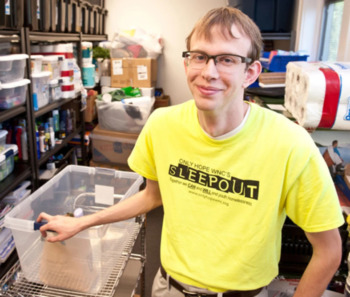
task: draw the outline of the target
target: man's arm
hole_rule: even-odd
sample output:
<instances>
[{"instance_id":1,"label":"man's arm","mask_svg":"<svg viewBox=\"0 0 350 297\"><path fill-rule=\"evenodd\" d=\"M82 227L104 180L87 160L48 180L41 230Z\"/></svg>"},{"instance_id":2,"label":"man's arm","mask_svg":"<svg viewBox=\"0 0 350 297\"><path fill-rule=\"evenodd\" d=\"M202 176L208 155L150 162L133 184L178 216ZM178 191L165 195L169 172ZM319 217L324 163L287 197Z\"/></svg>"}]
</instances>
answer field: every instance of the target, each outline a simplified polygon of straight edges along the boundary
<instances>
[{"instance_id":1,"label":"man's arm","mask_svg":"<svg viewBox=\"0 0 350 297\"><path fill-rule=\"evenodd\" d=\"M163 204L162 203L158 182L150 180L147 180L145 189L126 199L110 207L95 213L78 218L74 218L66 216L54 216L44 213L40 214L37 219L38 222L45 220L49 222L40 228L42 235L46 237L46 231L51 230L58 234L47 239L48 242L62 241L71 237L83 230L93 226L110 223L121 221L138 216L138 215L143 214Z\"/></svg>"},{"instance_id":2,"label":"man's arm","mask_svg":"<svg viewBox=\"0 0 350 297\"><path fill-rule=\"evenodd\" d=\"M332 230L315 233L310 233L306 232L306 235L313 248L313 255L302 277L295 293L294 297L319 297L323 294L332 278L339 267L342 255L342 243L338 228Z\"/></svg>"}]
</instances>

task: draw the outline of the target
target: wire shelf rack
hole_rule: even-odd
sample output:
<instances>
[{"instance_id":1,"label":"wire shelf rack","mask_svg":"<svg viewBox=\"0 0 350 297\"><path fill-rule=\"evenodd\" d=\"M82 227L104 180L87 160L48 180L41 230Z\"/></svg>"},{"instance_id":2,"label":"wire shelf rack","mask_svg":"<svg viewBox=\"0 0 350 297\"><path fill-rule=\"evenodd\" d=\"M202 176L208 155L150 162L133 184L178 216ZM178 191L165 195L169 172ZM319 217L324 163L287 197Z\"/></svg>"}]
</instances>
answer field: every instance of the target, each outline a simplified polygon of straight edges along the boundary
<instances>
[{"instance_id":1,"label":"wire shelf rack","mask_svg":"<svg viewBox=\"0 0 350 297\"><path fill-rule=\"evenodd\" d=\"M138 257L144 263L144 256L141 255L133 256L132 251L143 224L144 220L143 219L135 224L133 232L130 236L121 256L116 252L115 265L104 287L97 293L92 294L88 293L56 288L45 285L27 281L22 272L21 271L20 263L18 260L1 279L0 284L1 288L0 292L0 296L9 297L113 297L116 289L130 257L133 258ZM143 264L142 265L143 270Z\"/></svg>"}]
</instances>

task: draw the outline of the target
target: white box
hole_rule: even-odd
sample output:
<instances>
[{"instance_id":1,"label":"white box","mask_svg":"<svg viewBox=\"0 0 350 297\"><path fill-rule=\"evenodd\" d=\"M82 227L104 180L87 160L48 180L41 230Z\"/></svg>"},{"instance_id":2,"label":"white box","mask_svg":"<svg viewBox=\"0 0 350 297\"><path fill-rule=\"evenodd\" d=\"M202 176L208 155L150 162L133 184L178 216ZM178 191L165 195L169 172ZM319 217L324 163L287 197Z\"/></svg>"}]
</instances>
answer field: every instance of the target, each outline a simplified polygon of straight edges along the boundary
<instances>
[{"instance_id":1,"label":"white box","mask_svg":"<svg viewBox=\"0 0 350 297\"><path fill-rule=\"evenodd\" d=\"M45 212L53 215L71 213L78 208L82 208L85 214L89 214L110 206L109 202L116 203L129 197L139 191L139 187L143 182L143 178L136 173L119 171L108 169L69 165L54 177L11 210L5 217L5 227L11 229L14 239L22 270L26 279L32 282L65 289L90 293L96 293L102 289L109 277L112 270L118 262L136 225L133 219L117 223L92 227L63 242L49 243L41 237L41 233L34 230L34 223L41 212ZM112 201L105 201L106 193L110 193Z\"/></svg>"}]
</instances>

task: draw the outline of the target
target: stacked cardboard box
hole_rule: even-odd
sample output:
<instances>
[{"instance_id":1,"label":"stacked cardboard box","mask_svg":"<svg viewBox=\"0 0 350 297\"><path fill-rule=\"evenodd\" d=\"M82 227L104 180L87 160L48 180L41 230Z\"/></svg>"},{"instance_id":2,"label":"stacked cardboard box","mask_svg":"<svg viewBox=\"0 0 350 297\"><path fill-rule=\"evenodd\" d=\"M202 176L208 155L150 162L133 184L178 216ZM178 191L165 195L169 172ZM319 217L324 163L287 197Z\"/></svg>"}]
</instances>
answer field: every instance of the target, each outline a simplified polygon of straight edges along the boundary
<instances>
[{"instance_id":1,"label":"stacked cardboard box","mask_svg":"<svg viewBox=\"0 0 350 297\"><path fill-rule=\"evenodd\" d=\"M90 136L92 139L92 158L93 162L98 163L113 165L120 166L124 168L127 166L127 160L133 149L139 134L125 133L120 132L101 129L98 124L92 132Z\"/></svg>"},{"instance_id":2,"label":"stacked cardboard box","mask_svg":"<svg viewBox=\"0 0 350 297\"><path fill-rule=\"evenodd\" d=\"M111 59L111 87L127 87L129 86L141 88L148 88L156 86L157 76L157 60L149 58L121 58L119 59Z\"/></svg>"}]
</instances>

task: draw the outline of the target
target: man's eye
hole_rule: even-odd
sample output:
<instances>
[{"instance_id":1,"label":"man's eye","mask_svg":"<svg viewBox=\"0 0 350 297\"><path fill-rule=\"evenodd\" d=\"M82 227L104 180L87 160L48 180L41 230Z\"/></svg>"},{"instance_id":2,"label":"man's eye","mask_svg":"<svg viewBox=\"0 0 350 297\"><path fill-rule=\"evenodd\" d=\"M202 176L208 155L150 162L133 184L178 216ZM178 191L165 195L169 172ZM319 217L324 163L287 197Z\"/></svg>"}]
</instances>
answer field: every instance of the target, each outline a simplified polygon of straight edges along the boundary
<instances>
[{"instance_id":1,"label":"man's eye","mask_svg":"<svg viewBox=\"0 0 350 297\"><path fill-rule=\"evenodd\" d=\"M201 62L206 60L206 59L205 55L198 54L194 54L192 57L192 59L198 62Z\"/></svg>"},{"instance_id":2,"label":"man's eye","mask_svg":"<svg viewBox=\"0 0 350 297\"><path fill-rule=\"evenodd\" d=\"M237 57L229 56L221 56L219 57L218 58L218 62L223 64L228 65L236 64L238 63L237 59L234 59Z\"/></svg>"}]
</instances>

